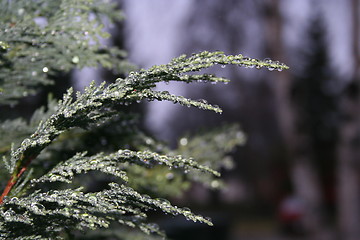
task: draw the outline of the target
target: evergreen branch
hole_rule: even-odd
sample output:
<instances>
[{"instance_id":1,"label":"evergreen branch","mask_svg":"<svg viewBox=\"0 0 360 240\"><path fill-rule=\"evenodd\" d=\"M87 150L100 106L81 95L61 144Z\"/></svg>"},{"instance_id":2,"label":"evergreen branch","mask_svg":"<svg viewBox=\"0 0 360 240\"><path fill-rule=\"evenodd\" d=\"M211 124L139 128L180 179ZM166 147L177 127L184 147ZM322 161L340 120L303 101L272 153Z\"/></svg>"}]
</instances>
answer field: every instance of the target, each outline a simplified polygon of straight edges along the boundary
<instances>
[{"instance_id":1,"label":"evergreen branch","mask_svg":"<svg viewBox=\"0 0 360 240\"><path fill-rule=\"evenodd\" d=\"M81 188L76 189L56 190L52 190L48 192L36 192L26 197L20 198L14 197L3 202L3 209L0 209L0 218L3 218L8 223L18 223L13 225L6 225L1 227L0 230L9 230L8 227L19 227L25 229L22 231L9 231L4 233L7 238L16 238L19 233L23 236L33 236L38 233L42 237L52 237L57 233L65 229L75 229L82 230L86 229L108 228L111 221L117 221L122 224L132 227L136 227L149 234L152 233L162 234L157 225L145 223L146 217L145 211L152 210L158 210L175 216L182 215L188 219L197 222L197 221L212 225L211 221L208 219L193 213L187 208L181 208L171 205L166 199L153 199L146 195L142 195L131 188L113 183L110 183L110 189L94 193L83 193Z\"/></svg>"},{"instance_id":2,"label":"evergreen branch","mask_svg":"<svg viewBox=\"0 0 360 240\"><path fill-rule=\"evenodd\" d=\"M140 99L145 98L151 101L155 100L162 101L164 100L173 102L174 104L178 103L184 106L191 107L191 106L206 110L210 110L218 113L222 113L222 111L219 106L210 104L205 100L194 100L180 96L175 95L171 94L167 91L155 91L147 89L146 89L135 95L136 98L140 97Z\"/></svg>"},{"instance_id":3,"label":"evergreen branch","mask_svg":"<svg viewBox=\"0 0 360 240\"><path fill-rule=\"evenodd\" d=\"M114 156L108 155L106 156L102 153L89 157L85 157L86 152L82 153L77 153L75 156L68 160L60 163L56 166L48 173L44 175L38 179L34 179L31 181L32 183L47 182L53 182L57 181L60 182L71 183L73 178L75 174L85 173L89 171L93 171L95 170L110 174L120 178L124 181L127 181L128 179L125 172L120 170L118 156Z\"/></svg>"},{"instance_id":4,"label":"evergreen branch","mask_svg":"<svg viewBox=\"0 0 360 240\"><path fill-rule=\"evenodd\" d=\"M237 124L230 125L226 125L210 130L204 130L192 136L185 136L179 139L178 146L175 151L176 153L186 157L193 156L199 164L206 165L212 169L221 170L219 169L231 170L235 164L232 158L229 154L233 151L235 147L245 145L246 137ZM195 174L191 169L188 174L185 175L186 179L193 181L200 182L207 187L214 189L220 188L223 184L221 179L215 178L212 175L199 173Z\"/></svg>"},{"instance_id":5,"label":"evergreen branch","mask_svg":"<svg viewBox=\"0 0 360 240\"><path fill-rule=\"evenodd\" d=\"M150 167L156 164L164 165L170 168L182 168L186 171L195 169L208 172L219 177L219 173L205 166L199 164L190 158L189 159L185 158L180 155L172 156L161 155L150 151L138 151L138 152L127 150L120 150L115 153L107 155L102 153L89 157L85 157L86 153L79 153L70 159L59 164L55 167L47 174L37 179L33 179L31 183L48 182L56 182L54 181L70 183L75 174L85 173L92 170L97 170L120 178L125 182L129 180L125 172L120 170L121 168L121 163L133 163Z\"/></svg>"},{"instance_id":6,"label":"evergreen branch","mask_svg":"<svg viewBox=\"0 0 360 240\"><path fill-rule=\"evenodd\" d=\"M109 47L100 42L100 39L110 37L103 27L104 16L112 22L122 19L122 13L106 0L93 1L89 0L81 0L77 1L67 0L62 0L50 3L43 0L26 3L3 0L0 0L0 13L3 20L0 24L0 66L2 70L0 74L1 89L0 104L16 103L17 99L37 93L40 88L35 88L40 85L53 84L53 74L60 72L67 72L74 68L91 67L101 66L112 70L117 73L125 73L135 68L123 59L127 56L125 52L115 47ZM95 19L88 21L95 15ZM36 23L39 18L41 23Z\"/></svg>"},{"instance_id":7,"label":"evergreen branch","mask_svg":"<svg viewBox=\"0 0 360 240\"><path fill-rule=\"evenodd\" d=\"M145 223L147 210L157 210L174 215L183 215L189 220L202 222L211 225L211 221L201 216L196 215L186 208L181 208L171 205L167 200L150 198L125 185L110 183L110 189L92 193L84 193L82 189L51 190L46 192L36 191L24 197L18 197L9 198L11 191L19 193L29 179L30 173L21 183L20 179L33 160L61 134L74 128L88 129L93 126L102 124L118 114L117 106L130 104L143 99L150 101L156 100L161 101L165 100L180 104L217 112L221 112L220 107L209 104L204 100L193 100L164 91L160 92L153 89L159 81L180 81L188 83L195 81L226 82L227 80L208 74L191 74L217 64L232 64L244 67L252 67L282 70L288 68L284 65L276 62L254 60L246 58L241 55L228 56L220 52L213 53L203 52L187 58L182 56L173 60L170 64L155 66L149 69L130 73L128 77L124 79L119 78L113 83L106 86L104 82L98 86L93 83L82 93L78 92L73 97L73 89L69 90L50 112L39 115L46 115L31 136L23 140L19 147L11 150L10 159L5 159L5 163L11 174L10 178L0 198L0 217L5 223L0 222L0 236L16 239L21 232L24 238L31 237L42 239L52 238L65 229L76 229L81 230L88 229L107 228L112 221L117 221L122 224L132 227L136 227L147 233L161 233L157 226ZM156 164L166 166L170 168L183 168L185 172L195 169L211 173L218 177L218 172L191 159L177 155L162 155L149 151L133 151L125 149L111 154L102 153L87 157L84 153L79 153L69 159L58 164L46 174L37 179L33 179L32 183L60 182L71 183L74 175L96 170L119 177L124 183L128 180L125 163L131 163L147 167L151 167ZM23 232L19 231L19 227L29 227Z\"/></svg>"},{"instance_id":8,"label":"evergreen branch","mask_svg":"<svg viewBox=\"0 0 360 240\"><path fill-rule=\"evenodd\" d=\"M222 78L217 78L211 74L187 75L181 75L188 73L197 72L215 65L235 65L240 67L261 69L262 68L266 68L271 71L274 70L281 71L289 68L285 64L267 59L261 61L257 59L246 57L240 54L238 55L227 55L220 51L218 52L209 52L205 51L197 54L193 54L190 58L184 55L174 59L168 64L164 65L154 66L148 70L143 70L137 73L133 72L133 79L141 79L150 83L174 81L182 81L186 82L197 81L225 82L228 81Z\"/></svg>"},{"instance_id":9,"label":"evergreen branch","mask_svg":"<svg viewBox=\"0 0 360 240\"><path fill-rule=\"evenodd\" d=\"M167 76L167 73L171 71L182 73L189 71L198 71L204 68L217 64L235 64L241 66L248 64L252 64L251 66L282 69L287 67L281 64L249 60L240 55L232 56L225 55L221 52L211 53L207 52L203 52L187 58L183 56L174 60L168 65L154 66L147 71L143 70L136 73L132 73L125 79L118 79L113 83L106 86L104 83L97 87L92 83L82 94L78 92L74 101L72 95L73 92L71 88L58 103L57 111L48 119L40 124L37 130L29 138L25 139L17 150L12 152L10 161L12 166L16 166L12 169L12 176L4 192L0 198L1 204L3 197L7 195L28 164L47 146L58 136L63 132L69 129L76 127L86 128L93 124L98 124L117 113L113 108L117 104L133 103L133 101L145 98L149 100L166 100L188 106L194 106L200 108L217 112L221 112L219 107L211 105L204 101L195 101L179 96L172 95L167 92L158 92L151 89L156 82L162 81L162 77Z\"/></svg>"},{"instance_id":10,"label":"evergreen branch","mask_svg":"<svg viewBox=\"0 0 360 240\"><path fill-rule=\"evenodd\" d=\"M186 158L191 157L195 159L197 163L218 171L222 169L227 170L231 170L236 164L230 154L235 148L244 144L246 137L237 124L225 125L210 131L208 129L198 132L194 135L186 135L180 138L176 150L171 150L164 148L165 154L172 155L180 155ZM178 169L174 168L170 169L160 165L150 169L137 165L131 165L126 168L129 178L128 184L135 189L163 197L167 197L182 196L190 187L192 182L198 182L211 189L218 189L225 185L221 180L213 174L210 174L206 171L201 171L190 169ZM147 142L155 147L154 149L158 149L156 141L146 138Z\"/></svg>"}]
</instances>

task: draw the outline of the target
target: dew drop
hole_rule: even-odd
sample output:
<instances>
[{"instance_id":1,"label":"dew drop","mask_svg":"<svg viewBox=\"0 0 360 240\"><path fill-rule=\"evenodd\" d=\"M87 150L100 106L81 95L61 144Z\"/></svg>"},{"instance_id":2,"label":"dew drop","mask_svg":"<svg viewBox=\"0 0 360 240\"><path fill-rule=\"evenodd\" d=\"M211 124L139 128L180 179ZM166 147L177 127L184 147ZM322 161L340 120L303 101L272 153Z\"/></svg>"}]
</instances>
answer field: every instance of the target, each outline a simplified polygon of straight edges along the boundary
<instances>
[{"instance_id":1,"label":"dew drop","mask_svg":"<svg viewBox=\"0 0 360 240\"><path fill-rule=\"evenodd\" d=\"M11 209L7 210L4 214L4 217L6 221L10 221L14 218L15 212Z\"/></svg>"},{"instance_id":2,"label":"dew drop","mask_svg":"<svg viewBox=\"0 0 360 240\"><path fill-rule=\"evenodd\" d=\"M90 203L95 204L97 203L97 197L95 196L90 196L88 199Z\"/></svg>"},{"instance_id":3,"label":"dew drop","mask_svg":"<svg viewBox=\"0 0 360 240\"><path fill-rule=\"evenodd\" d=\"M271 64L273 61L271 59L267 58L266 57L263 61L266 63L267 63Z\"/></svg>"},{"instance_id":4,"label":"dew drop","mask_svg":"<svg viewBox=\"0 0 360 240\"><path fill-rule=\"evenodd\" d=\"M199 101L199 102L204 104L208 104L208 103L205 99L201 99L197 101Z\"/></svg>"},{"instance_id":5,"label":"dew drop","mask_svg":"<svg viewBox=\"0 0 360 240\"><path fill-rule=\"evenodd\" d=\"M29 138L25 138L27 139L24 139L22 143L21 142L22 147L26 147L31 144L31 140Z\"/></svg>"},{"instance_id":6,"label":"dew drop","mask_svg":"<svg viewBox=\"0 0 360 240\"><path fill-rule=\"evenodd\" d=\"M56 194L52 194L49 196L49 200L54 201L56 201L57 197L57 195Z\"/></svg>"},{"instance_id":7,"label":"dew drop","mask_svg":"<svg viewBox=\"0 0 360 240\"><path fill-rule=\"evenodd\" d=\"M74 56L72 59L72 62L75 64L79 63L79 59L80 60L78 56Z\"/></svg>"},{"instance_id":8,"label":"dew drop","mask_svg":"<svg viewBox=\"0 0 360 240\"><path fill-rule=\"evenodd\" d=\"M130 156L131 156L131 151L129 150L124 150L123 149L122 154L127 157Z\"/></svg>"},{"instance_id":9,"label":"dew drop","mask_svg":"<svg viewBox=\"0 0 360 240\"><path fill-rule=\"evenodd\" d=\"M10 199L9 203L12 204L17 204L18 202L18 198L16 197L14 197Z\"/></svg>"},{"instance_id":10,"label":"dew drop","mask_svg":"<svg viewBox=\"0 0 360 240\"><path fill-rule=\"evenodd\" d=\"M221 65L221 68L225 68L227 66L225 65Z\"/></svg>"},{"instance_id":11,"label":"dew drop","mask_svg":"<svg viewBox=\"0 0 360 240\"><path fill-rule=\"evenodd\" d=\"M155 200L159 201L162 205L168 206L171 205L170 201L166 199L162 198L158 198Z\"/></svg>"},{"instance_id":12,"label":"dew drop","mask_svg":"<svg viewBox=\"0 0 360 240\"><path fill-rule=\"evenodd\" d=\"M170 172L166 174L166 179L170 180L174 178L174 174Z\"/></svg>"},{"instance_id":13,"label":"dew drop","mask_svg":"<svg viewBox=\"0 0 360 240\"><path fill-rule=\"evenodd\" d=\"M205 217L205 220L211 222L212 222L212 219L209 217Z\"/></svg>"},{"instance_id":14,"label":"dew drop","mask_svg":"<svg viewBox=\"0 0 360 240\"><path fill-rule=\"evenodd\" d=\"M220 182L217 180L213 180L211 183L211 187L215 189L220 187Z\"/></svg>"},{"instance_id":15,"label":"dew drop","mask_svg":"<svg viewBox=\"0 0 360 240\"><path fill-rule=\"evenodd\" d=\"M35 213L42 213L42 212L45 208L42 204L38 203L34 202L36 203L32 203L30 206L31 210Z\"/></svg>"},{"instance_id":16,"label":"dew drop","mask_svg":"<svg viewBox=\"0 0 360 240\"><path fill-rule=\"evenodd\" d=\"M0 48L3 50L5 50L9 48L9 46L6 42L0 41Z\"/></svg>"},{"instance_id":17,"label":"dew drop","mask_svg":"<svg viewBox=\"0 0 360 240\"><path fill-rule=\"evenodd\" d=\"M185 207L181 209L183 210L183 212L187 213L191 213L191 210L189 208Z\"/></svg>"},{"instance_id":18,"label":"dew drop","mask_svg":"<svg viewBox=\"0 0 360 240\"><path fill-rule=\"evenodd\" d=\"M23 8L20 8L18 11L18 15L23 15L25 11Z\"/></svg>"},{"instance_id":19,"label":"dew drop","mask_svg":"<svg viewBox=\"0 0 360 240\"><path fill-rule=\"evenodd\" d=\"M70 215L70 213L69 208L64 208L63 211L63 215L69 217Z\"/></svg>"},{"instance_id":20,"label":"dew drop","mask_svg":"<svg viewBox=\"0 0 360 240\"><path fill-rule=\"evenodd\" d=\"M41 70L45 73L46 73L50 70L46 67L45 67Z\"/></svg>"},{"instance_id":21,"label":"dew drop","mask_svg":"<svg viewBox=\"0 0 360 240\"><path fill-rule=\"evenodd\" d=\"M147 145L149 145L153 143L153 140L151 138L147 138L145 141Z\"/></svg>"},{"instance_id":22,"label":"dew drop","mask_svg":"<svg viewBox=\"0 0 360 240\"><path fill-rule=\"evenodd\" d=\"M51 181L49 182L54 182L58 180L58 177L55 175L51 175L49 180Z\"/></svg>"},{"instance_id":23,"label":"dew drop","mask_svg":"<svg viewBox=\"0 0 360 240\"><path fill-rule=\"evenodd\" d=\"M180 144L183 146L187 145L188 143L188 139L186 138L181 138L180 140Z\"/></svg>"}]
</instances>

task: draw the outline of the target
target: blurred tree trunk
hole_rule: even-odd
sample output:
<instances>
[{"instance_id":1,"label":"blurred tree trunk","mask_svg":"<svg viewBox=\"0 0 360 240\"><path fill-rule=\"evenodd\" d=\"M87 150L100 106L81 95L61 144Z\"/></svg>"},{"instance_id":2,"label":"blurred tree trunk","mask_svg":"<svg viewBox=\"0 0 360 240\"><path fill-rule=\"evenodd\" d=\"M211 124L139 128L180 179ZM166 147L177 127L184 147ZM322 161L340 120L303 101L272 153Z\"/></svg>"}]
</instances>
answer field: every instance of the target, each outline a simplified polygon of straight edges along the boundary
<instances>
[{"instance_id":1,"label":"blurred tree trunk","mask_svg":"<svg viewBox=\"0 0 360 240\"><path fill-rule=\"evenodd\" d=\"M294 194L299 198L303 205L304 209L302 222L305 233L312 239L321 239L325 231L322 216L322 203L321 190L319 181L319 177L312 161L313 157L313 153L310 142L307 135L298 130L296 122L299 116L291 97L292 77L289 71L285 71L276 75L272 85L278 113L278 119L288 158L291 171L290 175L294 188ZM273 59L281 61L286 63L284 45L282 39L282 33L283 24L280 12L280 0L268 0L265 6L266 27L265 32L265 37L267 49L267 55Z\"/></svg>"},{"instance_id":2,"label":"blurred tree trunk","mask_svg":"<svg viewBox=\"0 0 360 240\"><path fill-rule=\"evenodd\" d=\"M360 208L359 165L358 161L360 144L359 143L360 133L359 135L360 117L359 113L360 109L359 84L360 76L359 32L359 0L351 0L352 7L353 41L353 50L354 72L352 77L352 81L347 88L341 102L341 106L343 115L343 120L340 132L340 142L338 148L338 214L341 239L348 240L354 240L359 239L360 233Z\"/></svg>"}]
</instances>

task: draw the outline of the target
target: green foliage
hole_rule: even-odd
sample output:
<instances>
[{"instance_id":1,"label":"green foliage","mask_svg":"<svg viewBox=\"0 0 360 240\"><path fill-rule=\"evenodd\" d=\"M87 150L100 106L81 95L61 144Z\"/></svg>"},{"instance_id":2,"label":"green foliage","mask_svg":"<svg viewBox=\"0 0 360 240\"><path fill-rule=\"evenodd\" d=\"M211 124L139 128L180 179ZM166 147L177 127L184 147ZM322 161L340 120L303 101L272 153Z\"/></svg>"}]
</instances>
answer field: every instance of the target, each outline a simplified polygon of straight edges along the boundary
<instances>
[{"instance_id":1,"label":"green foliage","mask_svg":"<svg viewBox=\"0 0 360 240\"><path fill-rule=\"evenodd\" d=\"M1 87L0 104L13 103L19 98L37 93L39 84L52 84L54 75L60 72L67 72L74 68L81 68L85 66L97 67L99 65L112 70L117 73L126 71L128 63L122 60L126 55L123 51L113 47L106 47L99 39L109 37L108 33L104 31L102 18L106 18L111 22L121 20L122 16L115 5L106 0L83 0L75 1L71 0L49 1L42 0L32 1L14 1L0 0L0 14L1 18L0 27L0 66L2 70L0 74L0 83Z\"/></svg>"},{"instance_id":2,"label":"green foliage","mask_svg":"<svg viewBox=\"0 0 360 240\"><path fill-rule=\"evenodd\" d=\"M4 237L31 237L52 238L60 231L67 229L94 229L100 227L108 227L111 221L116 221L132 227L137 227L148 233L160 231L143 222L146 218L146 209L158 210L175 215L181 214L191 220L212 224L209 220L194 214L189 210L176 207L164 200L156 199L142 195L132 188L125 186L128 179L125 168L129 164L151 167L157 164L164 165L170 168L181 168L185 171L202 170L215 175L220 175L215 171L191 159L180 156L162 155L149 151L133 151L125 149L107 155L100 153L93 156L87 157L85 153L80 153L69 159L61 162L48 172L37 178L31 180L32 185L25 191L17 190L15 194L10 194L11 198L5 198L0 211L0 215L5 223L1 226ZM102 124L117 114L116 105L129 104L143 99L152 100L167 100L184 105L221 112L220 108L203 101L193 100L165 92L159 92L154 90L155 83L170 80L189 82L204 79L208 81L226 81L212 75L200 74L195 77L186 74L185 70L192 71L197 71L215 64L232 64L243 65L242 56L227 56L220 52L213 53L203 52L187 58L183 56L173 60L170 64L130 73L126 79L118 79L112 84L91 85L82 93L78 92L74 99L71 88L52 110L53 113L42 120L36 130L17 147L11 151L10 157L4 157L5 166L13 180L21 177L20 170L33 160L61 134L70 129L77 127L86 129L93 128ZM85 193L83 188L69 188L61 190L48 189L43 192L36 183L55 182L72 183L73 176L90 171L100 171L120 178L123 184L110 183L109 188L93 193ZM26 185L28 178L18 180L21 189ZM214 138L217 143L223 143L224 138L221 134ZM268 63L253 61L254 66L261 66ZM29 232L19 231L25 225L29 225ZM220 144L219 148L226 148Z\"/></svg>"},{"instance_id":3,"label":"green foliage","mask_svg":"<svg viewBox=\"0 0 360 240\"><path fill-rule=\"evenodd\" d=\"M227 155L237 146L244 144L245 138L238 125L229 125L210 131L203 132L193 136L185 136L180 139L177 148L173 150L162 148L167 154L178 155L189 158L194 158L198 163L203 165L212 169L231 169L234 165L232 158ZM157 166L151 169L144 170L142 166L132 166L127 169L132 178L129 179L129 185L136 189L148 192L161 197L181 196L190 187L192 182L199 182L207 187L215 189L220 188L223 184L216 174L208 174L208 171L200 171L192 169L187 169L169 168L162 166Z\"/></svg>"},{"instance_id":4,"label":"green foliage","mask_svg":"<svg viewBox=\"0 0 360 240\"><path fill-rule=\"evenodd\" d=\"M190 138L189 136L180 139L178 148L173 150L143 133L137 126L137 117L125 107L143 101L170 101L176 104L222 113L220 107L203 100L194 100L155 89L157 83L175 81L187 83L196 82L225 82L229 80L200 72L217 64L282 70L288 67L278 62L256 60L239 55L227 55L222 52L202 52L188 57L184 55L174 59L168 64L131 72L124 78L118 78L113 83L92 84L83 91L74 93L71 88L58 100L49 98L47 106L36 110L29 121L19 118L6 120L0 124L0 150L3 160L0 164L0 186L3 190L0 200L0 239L105 239L109 237L120 239L154 239L165 236L156 224L149 223L148 212L158 211L171 215L181 215L189 220L212 225L211 220L194 213L189 209L175 206L163 198L182 194L190 185L192 181L198 181L213 189L222 185L218 178L221 168L230 168L233 162L225 155L244 142L244 136L237 126L230 126ZM57 72L69 71L76 67L99 65L119 73L127 63L122 60L123 54L121 50L104 46L98 40L105 33L100 23L104 15L111 20L117 20L121 17L107 1L82 0L40 1L1 1L0 46L0 86L2 90L0 104L13 104L28 94L40 91L42 85L50 83ZM46 20L46 26L37 25L34 20L40 17ZM143 237L139 231L152 235ZM81 234L91 229L90 234Z\"/></svg>"}]
</instances>

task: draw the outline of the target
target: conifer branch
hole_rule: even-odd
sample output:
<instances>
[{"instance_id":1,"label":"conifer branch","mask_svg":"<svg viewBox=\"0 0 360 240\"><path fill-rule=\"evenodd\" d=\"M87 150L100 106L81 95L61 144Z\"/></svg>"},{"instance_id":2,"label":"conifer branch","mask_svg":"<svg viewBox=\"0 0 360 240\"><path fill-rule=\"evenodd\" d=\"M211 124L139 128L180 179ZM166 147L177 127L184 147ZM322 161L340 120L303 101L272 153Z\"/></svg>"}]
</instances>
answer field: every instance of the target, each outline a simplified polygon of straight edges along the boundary
<instances>
[{"instance_id":1,"label":"conifer branch","mask_svg":"<svg viewBox=\"0 0 360 240\"><path fill-rule=\"evenodd\" d=\"M134 67L125 60L126 53L122 50L104 45L100 40L111 36L105 31L103 22L105 18L112 22L122 20L123 16L114 3L104 0L81 0L77 1L69 0L62 0L51 2L42 0L34 2L30 1L25 2L0 0L0 14L2 18L0 25L0 81L1 85L0 98L0 104L14 104L20 98L36 94L39 90L38 86L53 83L53 75L59 72L65 73L77 68L102 66L117 73L126 73Z\"/></svg>"},{"instance_id":2,"label":"conifer branch","mask_svg":"<svg viewBox=\"0 0 360 240\"><path fill-rule=\"evenodd\" d=\"M111 221L116 221L127 226L136 227L147 233L153 232L161 234L160 230L153 225L146 223L146 210L159 210L174 215L183 215L189 220L202 222L211 225L211 221L203 217L193 214L190 210L177 207L164 200L150 198L125 185L129 177L123 164L127 163L150 167L154 165L163 165L169 168L180 168L187 171L195 169L207 172L219 176L218 172L189 158L176 155L163 155L149 151L133 151L126 149L122 149L110 154L101 153L91 156L87 156L83 153L79 153L67 160L60 162L46 174L31 181L34 189L42 183L60 182L70 184L76 175L90 171L99 171L119 178L123 184L109 183L110 188L93 193L87 193L81 188L74 189L70 188L64 190L34 191L26 196L21 195L9 197L13 188L32 162L36 161L39 154L63 133L75 128L89 129L103 124L119 114L117 107L145 100L171 101L171 102L217 112L222 112L219 107L208 103L204 100L194 100L164 92L154 90L157 82L179 81L187 83L204 81L215 82L223 82L228 81L210 74L192 74L203 69L219 64L282 70L288 67L276 62L254 60L238 55L226 55L221 52L203 52L189 57L183 56L175 59L166 65L155 66L149 69L130 73L128 77L124 79L120 78L108 85L104 83L97 86L93 83L85 89L83 93L78 92L74 95L71 88L39 124L35 131L16 148L11 151L10 158L6 160L11 177L0 198L0 216L8 225L0 225L0 234L15 239L19 232L10 230L9 227L18 227L18 223L22 226L36 226L36 228L27 228L27 232L22 232L24 238L29 237L44 239L53 237L60 231L66 229L75 229L82 230L86 228L93 229L108 227Z\"/></svg>"},{"instance_id":3,"label":"conifer branch","mask_svg":"<svg viewBox=\"0 0 360 240\"><path fill-rule=\"evenodd\" d=\"M194 106L200 108L217 112L221 112L220 108L213 106L205 101L199 101L193 100L180 96L172 95L167 92L158 92L153 90L154 84L161 81L169 81L169 72L172 77L171 72L180 73L185 73L191 71L199 71L217 64L233 64L241 66L255 66L257 69L262 67L269 68L286 69L287 66L277 63L264 62L246 58L241 55L232 56L228 56L221 52L211 53L205 52L194 55L188 58L182 56L173 60L170 64L166 65L155 66L149 69L130 73L129 77L125 79L118 79L113 83L105 87L105 82L98 87L93 83L85 89L84 93L77 92L75 101L72 96L73 92L71 88L58 103L57 112L53 114L50 118L40 124L37 130L29 138L25 139L17 150L12 152L10 161L13 181L17 181L17 176L23 167L25 162L33 159L58 136L63 132L69 129L76 127L86 128L93 124L98 123L117 114L113 107L118 104L128 104L145 98L150 101L155 100L166 100L188 106Z\"/></svg>"}]
</instances>

